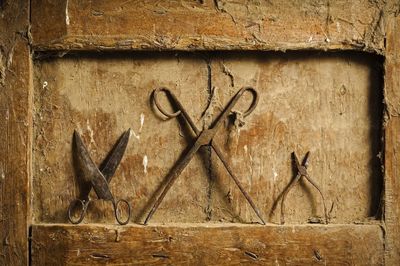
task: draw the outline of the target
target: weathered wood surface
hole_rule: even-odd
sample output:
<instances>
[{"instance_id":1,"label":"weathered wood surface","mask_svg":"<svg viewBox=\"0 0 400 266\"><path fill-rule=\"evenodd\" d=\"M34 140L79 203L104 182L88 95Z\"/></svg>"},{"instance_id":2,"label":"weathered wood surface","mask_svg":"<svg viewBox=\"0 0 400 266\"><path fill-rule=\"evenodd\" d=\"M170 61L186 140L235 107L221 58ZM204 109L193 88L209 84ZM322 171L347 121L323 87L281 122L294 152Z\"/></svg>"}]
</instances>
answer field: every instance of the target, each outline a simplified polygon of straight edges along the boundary
<instances>
[{"instance_id":1,"label":"weathered wood surface","mask_svg":"<svg viewBox=\"0 0 400 266\"><path fill-rule=\"evenodd\" d=\"M384 52L384 23L386 15L393 7L384 1L368 1L364 0L350 1L282 1L278 0L264 1L202 0L169 1L131 1L119 0L115 1L47 0L33 0L32 5L32 25L33 45L36 50L98 50L113 49L126 50L161 49L184 50L229 50L233 49L256 50L274 50L307 49L332 50L343 49L364 50L379 53Z\"/></svg>"},{"instance_id":2,"label":"weathered wood surface","mask_svg":"<svg viewBox=\"0 0 400 266\"><path fill-rule=\"evenodd\" d=\"M32 127L31 118L32 72L28 42L29 18L29 1L0 1L0 153L0 239L1 243L0 260L0 265L23 265L28 263L28 230L29 208L29 186Z\"/></svg>"},{"instance_id":3,"label":"weathered wood surface","mask_svg":"<svg viewBox=\"0 0 400 266\"><path fill-rule=\"evenodd\" d=\"M126 154L111 184L111 190L117 198L127 198L133 205L133 222L141 222L165 176L191 141L191 133L174 119L167 121L160 120L149 100L153 89L164 85L174 91L200 129L209 124L210 117L216 118L233 94L243 86L254 86L260 92L260 103L241 128L236 128L229 122L218 132L216 141L229 159L229 163L259 207L265 219L276 224L280 221L279 197L293 176L290 153L295 150L302 157L307 150L311 151L309 171L325 194L331 223L350 223L363 221L377 212L382 184L382 174L379 162L382 102L379 68L373 67L382 63L377 58L354 53L325 55L309 53L272 54L268 53L226 53L209 55L207 64L203 54L132 54L79 55L58 59L38 60L35 65L33 215L35 222L66 223L66 212L69 202L80 194L72 162L71 144L73 129L80 131L96 163L100 163L122 132L131 127L133 131ZM184 171L161 205L152 222L204 222L208 220L224 222L258 222L257 218L214 154L203 149ZM290 223L307 223L323 216L320 196L308 183L301 183L288 195L286 220ZM115 223L110 204L98 202L89 210L86 222ZM212 97L208 88L209 76L208 67L211 71L211 85L219 87ZM235 110L244 110L246 103L246 96Z\"/></svg>"},{"instance_id":4,"label":"weathered wood surface","mask_svg":"<svg viewBox=\"0 0 400 266\"><path fill-rule=\"evenodd\" d=\"M231 265L248 264L271 265L383 265L384 248L383 243L383 232L379 225L340 225L332 226L316 225L294 226L205 226L201 224L188 224L161 226L111 226L89 225L78 226L58 225L34 225L32 230L33 234L32 251L32 265L105 265Z\"/></svg>"},{"instance_id":5,"label":"weathered wood surface","mask_svg":"<svg viewBox=\"0 0 400 266\"><path fill-rule=\"evenodd\" d=\"M28 263L28 247L29 189L31 142L32 134L31 111L32 73L28 40L29 18L29 1L17 0L15 1L0 1L0 150L1 154L0 161L0 265L23 265Z\"/></svg>"},{"instance_id":6,"label":"weathered wood surface","mask_svg":"<svg viewBox=\"0 0 400 266\"><path fill-rule=\"evenodd\" d=\"M389 265L398 265L400 261L400 160L399 156L400 144L400 56L400 17L395 17L388 22L386 59L385 64L385 101L386 105L385 128L385 213L386 235L385 247L387 252L385 262Z\"/></svg>"}]
</instances>

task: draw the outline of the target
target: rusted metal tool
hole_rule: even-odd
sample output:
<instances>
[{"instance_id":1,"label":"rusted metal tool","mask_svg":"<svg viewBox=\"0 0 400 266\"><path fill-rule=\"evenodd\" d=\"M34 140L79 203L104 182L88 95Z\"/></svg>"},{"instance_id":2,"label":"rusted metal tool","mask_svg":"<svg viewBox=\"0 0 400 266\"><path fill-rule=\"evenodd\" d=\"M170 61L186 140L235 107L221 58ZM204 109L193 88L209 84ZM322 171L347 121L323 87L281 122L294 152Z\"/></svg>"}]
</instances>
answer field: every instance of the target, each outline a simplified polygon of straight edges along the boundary
<instances>
[{"instance_id":1,"label":"rusted metal tool","mask_svg":"<svg viewBox=\"0 0 400 266\"><path fill-rule=\"evenodd\" d=\"M71 223L78 224L83 220L86 214L89 203L94 200L88 198L92 187L94 189L97 197L102 200L111 201L114 209L114 214L116 219L119 224L124 225L129 222L131 214L131 207L128 201L124 199L115 200L109 188L109 184L122 158L128 143L130 134L130 130L127 130L120 138L109 155L102 164L101 169L97 167L91 158L78 132L74 130L74 149L76 153L80 171L84 180L88 185L86 189L81 194L79 199L76 199L71 202L68 209L68 218ZM121 220L119 213L123 205L127 205L127 220ZM79 218L75 220L72 213L78 204L81 206Z\"/></svg>"},{"instance_id":2,"label":"rusted metal tool","mask_svg":"<svg viewBox=\"0 0 400 266\"><path fill-rule=\"evenodd\" d=\"M285 202L287 195L292 188L300 181L302 177L305 177L308 182L317 189L322 199L324 211L325 221L325 223L328 223L328 219L326 206L324 197L322 192L318 186L310 177L307 170L310 152L308 151L305 156L301 165L300 163L297 156L295 152L292 153L293 158L298 172L296 176L291 182L287 188L284 192L282 196L281 207L281 224L285 224L285 216L284 218L285 210Z\"/></svg>"},{"instance_id":3,"label":"rusted metal tool","mask_svg":"<svg viewBox=\"0 0 400 266\"><path fill-rule=\"evenodd\" d=\"M253 101L247 111L243 113L243 117L248 116L255 108L258 102L258 94L256 90L250 87L245 87L238 91L236 95L231 100L225 109L211 125L208 129L201 131L197 128L193 121L185 109L172 92L166 88L155 89L153 93L153 98L155 105L160 112L168 118L173 118L182 115L196 135L196 139L192 147L188 150L183 159L178 162L170 172L166 178L166 185L153 206L145 220L144 224L147 224L161 203L167 193L175 181L194 156L201 146L210 145L215 152L236 184L263 224L265 223L258 209L229 166L221 150L213 140L218 130L231 113L232 109L241 97L246 91L252 93L253 97ZM161 91L169 95L173 103L178 109L175 113L171 113L165 110L158 101L158 95Z\"/></svg>"}]
</instances>

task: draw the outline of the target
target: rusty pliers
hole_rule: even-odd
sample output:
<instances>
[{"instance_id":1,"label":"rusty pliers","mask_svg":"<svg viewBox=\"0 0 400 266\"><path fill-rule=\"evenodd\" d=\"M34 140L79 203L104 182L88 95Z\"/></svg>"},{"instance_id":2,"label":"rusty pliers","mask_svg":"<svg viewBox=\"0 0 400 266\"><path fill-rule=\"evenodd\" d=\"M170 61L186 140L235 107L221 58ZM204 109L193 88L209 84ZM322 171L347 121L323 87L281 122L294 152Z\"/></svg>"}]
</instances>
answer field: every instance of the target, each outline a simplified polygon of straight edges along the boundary
<instances>
[{"instance_id":1,"label":"rusty pliers","mask_svg":"<svg viewBox=\"0 0 400 266\"><path fill-rule=\"evenodd\" d=\"M307 169L308 165L310 152L308 151L304 157L304 158L301 165L295 152L292 153L292 154L295 164L297 171L298 171L296 176L291 182L284 192L282 196L281 207L281 224L285 224L285 200L290 190L300 181L302 177L305 177L308 182L313 186L314 186L321 196L324 210L325 222L326 223L328 223L328 217L327 212L324 195L323 194L321 190L315 182L311 179Z\"/></svg>"},{"instance_id":2,"label":"rusty pliers","mask_svg":"<svg viewBox=\"0 0 400 266\"><path fill-rule=\"evenodd\" d=\"M174 182L189 163L201 146L207 145L211 146L238 187L252 208L264 225L265 223L258 209L229 166L221 150L213 140L218 130L230 114L233 108L244 93L249 91L253 96L253 100L247 111L243 113L244 117L248 116L255 108L258 102L258 94L256 90L250 87L244 87L237 92L225 109L211 125L208 129L201 131L197 128L195 124L185 109L173 93L168 88L160 88L153 91L153 98L155 105L160 112L168 118L173 118L182 115L196 135L196 139L192 147L188 150L183 159L178 162L170 172L166 178L167 182L163 190L156 201L145 220L144 225L148 222L159 206ZM158 101L158 95L161 91L169 95L171 99L178 109L175 113L171 113L165 110Z\"/></svg>"}]
</instances>

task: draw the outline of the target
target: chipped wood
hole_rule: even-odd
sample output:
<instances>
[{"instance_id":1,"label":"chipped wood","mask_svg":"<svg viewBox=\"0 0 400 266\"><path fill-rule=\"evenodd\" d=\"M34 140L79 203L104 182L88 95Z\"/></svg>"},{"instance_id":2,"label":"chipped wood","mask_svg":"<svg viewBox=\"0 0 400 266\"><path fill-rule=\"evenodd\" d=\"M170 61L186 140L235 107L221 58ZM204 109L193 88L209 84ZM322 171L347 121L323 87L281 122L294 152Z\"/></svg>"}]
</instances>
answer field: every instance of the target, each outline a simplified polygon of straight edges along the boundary
<instances>
[{"instance_id":1,"label":"chipped wood","mask_svg":"<svg viewBox=\"0 0 400 266\"><path fill-rule=\"evenodd\" d=\"M0 159L0 259L0 265L23 265L28 263L28 227L30 200L29 180L31 173L30 165L32 128L31 117L32 71L31 66L29 44L26 36L29 26L29 1L17 0L19 1L1 1L0 12L0 151L2 155Z\"/></svg>"},{"instance_id":2,"label":"chipped wood","mask_svg":"<svg viewBox=\"0 0 400 266\"><path fill-rule=\"evenodd\" d=\"M280 219L277 203L293 176L290 154L294 151L301 153L311 149L310 173L322 189L329 207L333 205L330 214L330 223L338 224L365 221L376 214L379 205L382 180L380 162L376 155L380 151L381 116L382 106L380 72L373 66L380 63L379 58L352 53L351 57L346 54L319 55L311 53L272 54L268 53L225 53L209 55L212 60L210 67L199 54L132 54L110 54L97 59L93 54L35 61L34 169L34 195L33 214L36 222L57 223L67 222L66 211L71 200L79 194L78 181L75 176L71 150L72 132L76 129L81 132L95 161L100 163L117 137L128 128L132 128L133 133L124 158L110 187L115 197L128 199L133 205L133 222L142 222L152 204L158 188L165 180L165 176L192 140L192 133L175 119L163 121L149 103L152 90L165 85L174 92L193 118L198 128L202 128L219 114L231 97L243 86L252 86L259 91L260 103L252 114L246 117L241 129L229 124L219 130L216 139L230 165L268 222L279 223ZM257 218L215 155L204 151L199 153L183 172L161 205L151 222L202 222L207 220L227 222L258 222ZM324 214L320 196L305 183L295 187L287 199L287 223L301 223L318 222ZM114 222L110 205L97 202L89 212L85 222ZM235 88L221 65L223 61L235 78ZM210 95L207 87L209 82L218 87L208 105ZM237 112L246 108L246 96L238 103ZM208 68L213 72L209 81ZM140 118L145 116L143 126Z\"/></svg>"},{"instance_id":3,"label":"chipped wood","mask_svg":"<svg viewBox=\"0 0 400 266\"><path fill-rule=\"evenodd\" d=\"M158 1L154 4L150 4L145 1L89 1L67 0L59 1L49 0L33 1L32 12L33 47L37 50L209 50L298 50L305 49L328 50L362 50L381 54L384 50L384 31L382 27L386 12L385 1L349 1L345 2L329 1L322 3L315 3L315 1L233 1L229 0L185 1Z\"/></svg>"},{"instance_id":4,"label":"chipped wood","mask_svg":"<svg viewBox=\"0 0 400 266\"><path fill-rule=\"evenodd\" d=\"M1 213L0 219L2 247L0 251L0 265L28 264L27 224L47 222L51 225L33 225L33 264L131 263L132 255L140 263L215 263L358 264L397 265L400 260L400 193L398 152L400 148L399 39L399 4L395 1L261 1L206 0L198 1L126 1L32 0L32 25L28 25L28 0L0 1L0 149L4 156L0 159ZM327 79L332 88L322 86L322 90L333 93L329 99L318 98L330 107L321 113L321 117L331 112L338 115L330 117L345 129L331 134L320 127L321 136L303 127L307 119L296 124L279 101L258 110L257 127L250 123L239 134L237 128L228 128L229 134L221 138L236 165L270 221L277 222L272 203L290 180L290 164L280 166L273 163L287 159L284 154L328 139L329 151L317 153L311 169L330 200L330 221L336 225L252 226L226 225L226 221L252 222L251 215L229 184L217 182L225 177L213 162L214 157L205 151L205 159L198 158L155 221L162 222L202 222L206 219L219 223L154 226L144 227L131 225L124 228L89 224L75 227L64 224L66 204L78 194L71 167L68 132L78 125L85 133L98 162L120 132L134 125L133 144L130 157L119 171L125 189L111 188L119 194L135 199L135 222L140 222L146 202L187 143L186 133L174 122L165 123L160 127L147 126L149 122L160 123L150 110L145 95L130 102L123 94L153 89L158 83L129 70L129 64L124 65L125 76L119 72L122 56L95 63L98 55L71 59L87 73L64 81L62 74L74 74L75 64L62 61L38 62L32 70L29 45L38 53L59 52L60 58L71 50L97 51L146 50L196 51L201 50L251 50L276 51L299 50L339 51L350 50L377 54L385 56L384 97L386 112L384 119L384 154L380 154L380 114L366 111L365 101L371 110L382 110L376 100L381 100L379 81L381 73L373 65L381 65L381 60L373 58L351 61L348 70L344 61L358 56L348 54L323 66L332 76L318 80L319 63L299 60L303 74L286 61L293 61L293 53L284 59L277 55L274 75L285 73L293 79L286 83L283 77L251 76L255 69L271 70L268 66L248 55L195 59L187 64L186 59L177 58L172 71L190 78L177 81L167 63L163 81L171 88L182 86L195 89L179 91L184 101L195 95L196 104L188 103L200 126L207 122L200 115L206 107L214 84L223 90L219 101L224 102L238 87L249 84L261 89L265 96L279 98L291 84L300 85L301 94L291 100L311 99L307 88ZM303 187L289 197L291 223L320 222L318 200ZM379 208L381 178L377 156L384 158L384 216L370 218ZM259 139L260 131L279 143L271 149L277 160L264 162L272 151L261 147L261 155L254 152L252 141L263 147L270 144L268 137ZM103 101L102 95L113 100L124 99L127 109L96 109ZM272 193L264 194L272 188L256 179L267 168L272 170L270 178L279 180ZM74 85L77 79L81 79L83 86L81 94L95 96L87 102L78 101L79 93L64 86L63 82ZM110 222L101 215L110 208L99 203L88 222ZM147 143L173 146L166 157L151 149ZM356 132L354 142L346 140L346 132L360 121L366 122ZM296 113L319 114L320 110L305 109L296 103ZM30 82L33 72L36 76L34 107L31 102L32 91ZM144 140L145 135L162 131L162 137ZM34 170L31 174L32 135L34 139ZM34 187L32 198L34 205L31 210L29 185L32 180ZM368 95L362 94L365 83L373 88ZM159 73L158 62L154 59L152 73ZM100 67L103 63L116 69L108 72ZM131 184L129 176L145 177ZM206 113L219 112L218 103ZM240 167L242 160L235 157L244 154L245 167ZM359 80L354 80L339 71L351 73ZM35 126L31 125L31 114L35 109ZM281 113L276 117L269 113L277 108ZM369 84L366 80L366 73L373 73ZM271 121L275 123L273 131L266 127ZM63 157L57 162L51 159L52 155ZM98 77L97 84L90 81L92 75ZM355 160L361 161L353 168L349 166ZM188 173L194 173L205 178L194 178ZM151 60L144 60L144 71ZM353 153L345 149L356 145ZM343 82L350 82L355 88L350 88ZM61 191L61 185L66 185L68 191ZM363 109L361 113L354 113L355 108ZM189 66L189 71L183 70L182 65ZM194 185L203 189L190 190ZM274 87L263 86L272 82ZM128 87L141 82L141 86ZM83 249L80 240L87 244ZM348 106L353 114L348 116Z\"/></svg>"},{"instance_id":5,"label":"chipped wood","mask_svg":"<svg viewBox=\"0 0 400 266\"><path fill-rule=\"evenodd\" d=\"M384 198L385 204L384 218L386 227L386 234L385 243L386 251L385 262L389 265L395 265L399 263L400 259L400 202L400 184L399 180L400 170L400 160L398 155L400 148L400 140L399 136L400 132L400 75L400 45L399 41L400 37L400 17L392 17L387 24L387 42L385 68L385 100L386 106L385 129L385 163L384 167L385 173L385 194Z\"/></svg>"},{"instance_id":6,"label":"chipped wood","mask_svg":"<svg viewBox=\"0 0 400 266\"><path fill-rule=\"evenodd\" d=\"M115 226L89 225L76 226L62 225L33 225L32 261L34 265L51 265L106 264L175 265L181 264L190 265L230 265L249 264L272 265L309 265L313 264L330 265L383 265L383 232L379 225L340 225L332 226L316 225L294 226L259 226L184 224L171 224L167 226L125 226L120 235L120 242L115 242Z\"/></svg>"}]
</instances>

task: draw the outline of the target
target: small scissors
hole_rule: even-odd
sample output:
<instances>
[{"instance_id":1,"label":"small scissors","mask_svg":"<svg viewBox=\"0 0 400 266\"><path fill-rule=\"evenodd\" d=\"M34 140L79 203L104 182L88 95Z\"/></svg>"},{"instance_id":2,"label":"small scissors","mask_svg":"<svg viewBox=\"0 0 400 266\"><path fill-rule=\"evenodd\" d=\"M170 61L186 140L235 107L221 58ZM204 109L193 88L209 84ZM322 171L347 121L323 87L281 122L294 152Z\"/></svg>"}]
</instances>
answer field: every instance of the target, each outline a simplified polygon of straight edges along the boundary
<instances>
[{"instance_id":1,"label":"small scissors","mask_svg":"<svg viewBox=\"0 0 400 266\"><path fill-rule=\"evenodd\" d=\"M124 225L129 222L131 214L131 207L128 201L124 199L117 200L116 202L109 188L109 184L122 158L127 146L130 134L130 130L127 130L120 138L102 165L100 171L91 158L78 132L74 130L74 147L77 154L77 159L80 169L82 172L82 176L90 185L82 193L80 198L72 201L69 206L68 211L68 219L73 224L79 224L85 217L89 203L93 200L88 197L92 187L93 187L98 198L107 201L111 201L113 205L115 218L119 224ZM121 204L127 205L128 216L126 220L121 220L118 213L119 213ZM74 219L72 214L73 210L78 203L80 204L81 208L80 214L78 219Z\"/></svg>"},{"instance_id":2,"label":"small scissors","mask_svg":"<svg viewBox=\"0 0 400 266\"><path fill-rule=\"evenodd\" d=\"M201 131L198 129L189 115L173 93L168 88L160 88L153 91L153 98L155 105L160 112L168 118L173 118L182 115L196 135L196 139L192 147L187 152L181 161L176 164L166 178L167 182L163 190L156 201L145 220L144 225L148 222L161 203L163 199L175 181L194 156L201 146L207 145L211 146L240 190L263 224L265 223L258 209L229 166L221 150L213 140L218 130L230 114L233 108L243 94L247 91L253 94L253 100L247 111L243 113L243 117L248 116L255 108L258 102L258 94L256 90L250 87L244 87L238 91L234 97L231 100L225 109L211 125L208 129ZM174 104L176 104L178 111L170 113L160 106L157 96L162 91L168 94L172 99Z\"/></svg>"},{"instance_id":3,"label":"small scissors","mask_svg":"<svg viewBox=\"0 0 400 266\"><path fill-rule=\"evenodd\" d=\"M286 197L288 193L295 185L295 184L299 182L302 177L305 177L308 182L317 189L322 199L324 209L325 223L329 222L328 221L327 211L323 194L318 186L310 177L307 170L310 152L308 151L305 156L301 165L300 163L297 156L295 152L292 153L296 167L298 172L296 176L291 182L285 191L282 197L281 206L281 223L284 224L285 222L284 214L285 210L285 206L284 204Z\"/></svg>"}]
</instances>

